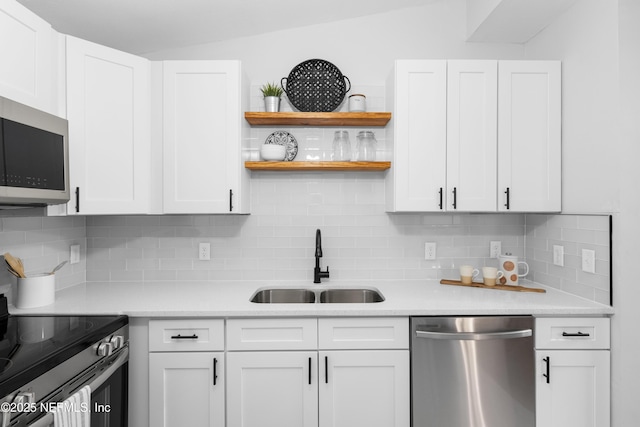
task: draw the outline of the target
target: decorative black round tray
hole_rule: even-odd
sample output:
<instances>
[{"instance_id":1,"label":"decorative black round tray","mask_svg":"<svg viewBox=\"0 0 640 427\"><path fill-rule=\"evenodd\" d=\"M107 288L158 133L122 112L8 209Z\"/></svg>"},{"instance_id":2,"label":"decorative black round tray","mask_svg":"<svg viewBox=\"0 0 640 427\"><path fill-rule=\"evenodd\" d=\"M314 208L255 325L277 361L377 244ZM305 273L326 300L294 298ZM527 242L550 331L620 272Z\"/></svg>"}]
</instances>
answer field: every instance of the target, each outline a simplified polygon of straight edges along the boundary
<instances>
[{"instance_id":1,"label":"decorative black round tray","mask_svg":"<svg viewBox=\"0 0 640 427\"><path fill-rule=\"evenodd\" d=\"M300 111L307 112L331 112L338 108L343 101L346 93L352 88L349 79L341 73L335 65L327 61L319 59L310 59L299 64L292 69L288 77L281 79L281 84L291 104Z\"/></svg>"}]
</instances>

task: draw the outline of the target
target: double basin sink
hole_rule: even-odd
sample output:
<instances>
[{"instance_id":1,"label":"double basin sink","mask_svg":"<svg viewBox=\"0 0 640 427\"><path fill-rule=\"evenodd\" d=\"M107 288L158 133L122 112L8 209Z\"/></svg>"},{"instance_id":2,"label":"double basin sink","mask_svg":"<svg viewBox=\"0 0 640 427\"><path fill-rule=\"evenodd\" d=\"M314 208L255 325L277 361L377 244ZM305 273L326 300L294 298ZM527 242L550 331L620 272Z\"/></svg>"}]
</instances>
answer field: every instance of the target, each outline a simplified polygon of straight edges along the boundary
<instances>
[{"instance_id":1,"label":"double basin sink","mask_svg":"<svg viewBox=\"0 0 640 427\"><path fill-rule=\"evenodd\" d=\"M376 303L384 301L384 297L377 289L371 288L361 288L340 288L318 289L294 288L267 288L257 290L249 300L253 303L274 304L285 303L303 304L322 303Z\"/></svg>"}]
</instances>

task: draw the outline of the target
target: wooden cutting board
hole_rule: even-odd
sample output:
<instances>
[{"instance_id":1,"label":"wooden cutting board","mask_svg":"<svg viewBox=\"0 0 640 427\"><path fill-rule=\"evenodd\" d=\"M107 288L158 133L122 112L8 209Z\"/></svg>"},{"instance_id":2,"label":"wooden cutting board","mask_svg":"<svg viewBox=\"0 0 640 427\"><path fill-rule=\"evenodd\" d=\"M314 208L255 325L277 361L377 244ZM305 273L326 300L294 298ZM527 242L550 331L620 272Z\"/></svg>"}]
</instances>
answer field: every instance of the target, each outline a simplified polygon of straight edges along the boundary
<instances>
[{"instance_id":1,"label":"wooden cutting board","mask_svg":"<svg viewBox=\"0 0 640 427\"><path fill-rule=\"evenodd\" d=\"M440 282L441 284L463 286L499 290L511 291L518 292L527 292L546 293L546 290L541 288L532 288L521 286L499 285L492 286L488 286L481 282L473 282L470 284L464 284L458 280L452 280L442 279Z\"/></svg>"}]
</instances>

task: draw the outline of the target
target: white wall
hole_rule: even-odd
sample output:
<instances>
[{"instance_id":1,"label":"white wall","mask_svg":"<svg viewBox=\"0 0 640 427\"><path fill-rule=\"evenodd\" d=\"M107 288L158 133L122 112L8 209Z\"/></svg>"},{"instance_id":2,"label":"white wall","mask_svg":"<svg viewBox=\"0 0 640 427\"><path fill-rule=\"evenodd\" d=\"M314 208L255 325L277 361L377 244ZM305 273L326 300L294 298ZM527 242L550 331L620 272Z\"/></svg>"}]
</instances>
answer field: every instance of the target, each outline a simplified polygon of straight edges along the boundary
<instances>
[{"instance_id":1,"label":"white wall","mask_svg":"<svg viewBox=\"0 0 640 427\"><path fill-rule=\"evenodd\" d=\"M153 53L145 56L152 59L241 59L250 80L254 85L286 77L293 67L306 59L315 58L325 59L333 63L356 85L384 85L385 79L391 71L394 59L437 58L454 58L521 59L523 55L523 47L515 44L479 44L465 43L466 31L466 12L464 0L444 0L429 5L382 14L266 34L258 36ZM286 20L286 10L282 16Z\"/></svg>"},{"instance_id":2,"label":"white wall","mask_svg":"<svg viewBox=\"0 0 640 427\"><path fill-rule=\"evenodd\" d=\"M616 144L619 126L618 105L618 15L617 0L580 0L559 19L533 39L526 46L526 59L561 59L563 68L563 142L563 212L580 213L610 213L619 211L619 184L620 170L618 164L621 153Z\"/></svg>"},{"instance_id":3,"label":"white wall","mask_svg":"<svg viewBox=\"0 0 640 427\"><path fill-rule=\"evenodd\" d=\"M640 233L640 198L637 193L640 176L637 159L640 154L640 47L640 3L636 0L581 0L557 22L545 30L527 45L526 58L555 56L562 58L564 67L563 92L563 209L586 212L613 211L613 303L615 314L612 319L612 427L624 427L635 424L640 416L640 408L637 403L637 382L640 377L640 346L637 339L637 326L640 322L640 288L634 283L637 279L632 269L640 258L637 240Z\"/></svg>"},{"instance_id":4,"label":"white wall","mask_svg":"<svg viewBox=\"0 0 640 427\"><path fill-rule=\"evenodd\" d=\"M640 235L640 199L638 185L640 181L640 171L637 160L640 155L640 27L640 2L636 0L619 0L620 35L620 76L619 81L621 97L620 107L616 110L620 117L620 158L619 165L622 175L620 183L621 203L621 212L616 218L618 223L614 227L614 303L616 314L613 319L612 344L616 350L612 355L613 373L613 427L623 427L635 424L640 417L640 407L638 403L637 389L640 376L640 343L638 339L637 327L640 323L640 311L638 307L640 300L640 287L636 285L637 275L634 270L640 258L638 239Z\"/></svg>"}]
</instances>

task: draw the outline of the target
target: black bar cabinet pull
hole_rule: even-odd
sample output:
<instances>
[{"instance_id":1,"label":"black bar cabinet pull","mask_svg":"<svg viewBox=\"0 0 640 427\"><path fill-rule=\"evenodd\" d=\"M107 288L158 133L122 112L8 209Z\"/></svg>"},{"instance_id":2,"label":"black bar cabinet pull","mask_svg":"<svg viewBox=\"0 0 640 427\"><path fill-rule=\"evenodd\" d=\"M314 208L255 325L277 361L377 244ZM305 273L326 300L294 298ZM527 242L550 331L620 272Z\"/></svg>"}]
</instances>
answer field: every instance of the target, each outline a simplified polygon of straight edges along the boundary
<instances>
[{"instance_id":1,"label":"black bar cabinet pull","mask_svg":"<svg viewBox=\"0 0 640 427\"><path fill-rule=\"evenodd\" d=\"M171 339L198 339L199 337L195 334L188 336L183 336L179 334L177 335L171 336Z\"/></svg>"},{"instance_id":2,"label":"black bar cabinet pull","mask_svg":"<svg viewBox=\"0 0 640 427\"><path fill-rule=\"evenodd\" d=\"M311 384L312 382L312 372L311 374L312 366L312 359L310 356L308 359L308 384Z\"/></svg>"},{"instance_id":3,"label":"black bar cabinet pull","mask_svg":"<svg viewBox=\"0 0 640 427\"><path fill-rule=\"evenodd\" d=\"M546 383L549 384L550 382L550 358L548 357L546 357L542 359L545 362L546 366L546 373L542 375L546 378Z\"/></svg>"},{"instance_id":4,"label":"black bar cabinet pull","mask_svg":"<svg viewBox=\"0 0 640 427\"><path fill-rule=\"evenodd\" d=\"M588 333L584 333L580 332L574 333L563 332L562 335L564 337L588 337L591 335Z\"/></svg>"},{"instance_id":5,"label":"black bar cabinet pull","mask_svg":"<svg viewBox=\"0 0 640 427\"><path fill-rule=\"evenodd\" d=\"M325 356L325 383L328 383L328 356Z\"/></svg>"},{"instance_id":6,"label":"black bar cabinet pull","mask_svg":"<svg viewBox=\"0 0 640 427\"><path fill-rule=\"evenodd\" d=\"M80 188L78 187L76 187L75 194L76 202L75 211L77 214L80 210Z\"/></svg>"},{"instance_id":7,"label":"black bar cabinet pull","mask_svg":"<svg viewBox=\"0 0 640 427\"><path fill-rule=\"evenodd\" d=\"M217 383L217 358L214 358L213 361L213 385L215 386Z\"/></svg>"},{"instance_id":8,"label":"black bar cabinet pull","mask_svg":"<svg viewBox=\"0 0 640 427\"><path fill-rule=\"evenodd\" d=\"M229 191L229 211L232 212L233 210L233 192L231 188Z\"/></svg>"},{"instance_id":9,"label":"black bar cabinet pull","mask_svg":"<svg viewBox=\"0 0 640 427\"><path fill-rule=\"evenodd\" d=\"M439 189L439 209L442 210L443 208L443 189L441 186Z\"/></svg>"},{"instance_id":10,"label":"black bar cabinet pull","mask_svg":"<svg viewBox=\"0 0 640 427\"><path fill-rule=\"evenodd\" d=\"M453 201L452 205L453 209L457 209L457 187L454 187L453 190Z\"/></svg>"},{"instance_id":11,"label":"black bar cabinet pull","mask_svg":"<svg viewBox=\"0 0 640 427\"><path fill-rule=\"evenodd\" d=\"M510 189L511 188L507 187L504 193L505 193L506 197L506 202L504 206L507 208L505 209L510 209Z\"/></svg>"}]
</instances>

